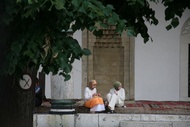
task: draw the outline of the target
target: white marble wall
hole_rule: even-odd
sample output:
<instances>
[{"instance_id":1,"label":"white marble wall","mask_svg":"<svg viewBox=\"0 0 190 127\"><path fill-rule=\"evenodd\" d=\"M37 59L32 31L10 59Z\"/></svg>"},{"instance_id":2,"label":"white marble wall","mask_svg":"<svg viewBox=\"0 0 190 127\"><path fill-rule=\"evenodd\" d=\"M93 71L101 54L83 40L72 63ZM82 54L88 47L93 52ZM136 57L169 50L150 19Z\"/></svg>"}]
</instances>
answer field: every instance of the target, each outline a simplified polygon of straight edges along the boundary
<instances>
[{"instance_id":1,"label":"white marble wall","mask_svg":"<svg viewBox=\"0 0 190 127\"><path fill-rule=\"evenodd\" d=\"M74 127L74 115L57 115L41 114L34 114L33 127Z\"/></svg>"},{"instance_id":2,"label":"white marble wall","mask_svg":"<svg viewBox=\"0 0 190 127\"><path fill-rule=\"evenodd\" d=\"M150 41L145 44L144 45L143 40L140 35L135 38L135 76L135 100L144 100L167 101L179 101L181 94L180 96L179 90L183 95L183 100L188 101L190 100L187 95L188 89L185 89L188 85L183 82L183 85L186 85L186 87L180 85L180 80L184 82L184 74L187 75L186 71L180 72L180 50L180 34L182 26L185 22L190 16L190 9L187 9L179 20L180 24L174 29L167 31L165 27L170 23L166 22L164 18L164 13L165 7L161 3L155 4L152 1L151 7L155 8L155 16L159 19L159 23L157 26L151 25L152 26L147 25L149 33L153 40L153 42ZM182 79L180 79L180 74L183 74ZM185 62L187 60L182 60ZM183 89L181 92L180 89ZM189 68L185 68L186 70Z\"/></svg>"},{"instance_id":3,"label":"white marble wall","mask_svg":"<svg viewBox=\"0 0 190 127\"><path fill-rule=\"evenodd\" d=\"M190 115L163 115L157 114L159 115L149 114L91 114L86 114L65 115L39 114L34 114L34 126L32 127L190 127Z\"/></svg>"}]
</instances>

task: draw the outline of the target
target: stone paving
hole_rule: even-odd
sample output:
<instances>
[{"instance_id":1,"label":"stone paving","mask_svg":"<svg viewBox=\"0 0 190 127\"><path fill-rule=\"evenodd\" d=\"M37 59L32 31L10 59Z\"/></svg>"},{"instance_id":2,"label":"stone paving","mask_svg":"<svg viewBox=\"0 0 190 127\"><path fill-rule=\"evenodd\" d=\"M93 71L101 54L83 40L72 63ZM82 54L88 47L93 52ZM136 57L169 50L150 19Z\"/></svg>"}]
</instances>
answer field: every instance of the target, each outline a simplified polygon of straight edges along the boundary
<instances>
[{"instance_id":1,"label":"stone paving","mask_svg":"<svg viewBox=\"0 0 190 127\"><path fill-rule=\"evenodd\" d=\"M126 103L127 109L123 111L126 113L137 113L142 114L140 113L147 114L175 114L179 115L181 114L185 115L186 114L190 114L190 103L188 102L168 102L164 101L160 102L156 101L137 101L133 103ZM119 108L118 110L120 110ZM122 110L121 111L122 113Z\"/></svg>"},{"instance_id":2,"label":"stone paving","mask_svg":"<svg viewBox=\"0 0 190 127\"><path fill-rule=\"evenodd\" d=\"M116 114L164 114L181 115L190 115L190 102L184 102L176 101L178 102L170 101L127 101L125 102L126 108L122 107L116 107L115 110ZM84 107L84 105L83 107L84 101L80 100L79 101L78 100L74 106L76 113L89 113L89 109ZM43 105L40 107L36 108L36 113L40 113L45 114L49 113L50 107L50 105L46 106L47 105Z\"/></svg>"},{"instance_id":3,"label":"stone paving","mask_svg":"<svg viewBox=\"0 0 190 127\"><path fill-rule=\"evenodd\" d=\"M36 112L34 113L33 122L33 127L64 127L62 126L69 127L190 127L190 102L168 102L146 101L127 101L125 102L126 108L118 108L117 106L115 111L118 112L113 114L103 113L97 113L93 114L89 113L89 109L88 109L83 106L84 102L84 101L79 100L81 101L77 101L74 107L76 110L76 114L49 114L50 106L50 105L43 104L41 107L36 108Z\"/></svg>"},{"instance_id":4,"label":"stone paving","mask_svg":"<svg viewBox=\"0 0 190 127\"><path fill-rule=\"evenodd\" d=\"M163 101L126 101L125 104L126 107L117 107L115 108L115 112L119 114L166 114L181 115L179 114L185 115L189 115L190 113L190 102L185 102ZM84 107L83 106L84 101L80 101L76 103L76 109L78 113L88 113L89 111L90 110Z\"/></svg>"}]
</instances>

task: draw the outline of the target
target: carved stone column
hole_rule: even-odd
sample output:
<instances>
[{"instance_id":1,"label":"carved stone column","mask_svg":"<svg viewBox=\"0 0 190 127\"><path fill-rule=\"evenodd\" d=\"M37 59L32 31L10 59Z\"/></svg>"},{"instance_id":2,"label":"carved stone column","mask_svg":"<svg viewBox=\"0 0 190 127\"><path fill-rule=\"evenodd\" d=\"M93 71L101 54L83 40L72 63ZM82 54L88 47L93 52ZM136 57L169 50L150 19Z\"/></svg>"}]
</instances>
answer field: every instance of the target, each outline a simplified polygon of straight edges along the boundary
<instances>
[{"instance_id":1,"label":"carved stone column","mask_svg":"<svg viewBox=\"0 0 190 127\"><path fill-rule=\"evenodd\" d=\"M70 80L65 82L64 79L64 77L62 76L56 75L51 77L51 95L52 97L50 98L55 99L73 99L74 97L74 90L73 75L72 77L73 73L72 71L71 73L71 78Z\"/></svg>"},{"instance_id":2,"label":"carved stone column","mask_svg":"<svg viewBox=\"0 0 190 127\"><path fill-rule=\"evenodd\" d=\"M50 98L55 99L73 99L74 97L74 85L73 76L73 72L72 70L70 74L71 76L70 80L65 82L64 79L64 77L59 75L52 76L51 79L51 95L52 97ZM66 31L67 35L72 36L73 36L73 32L72 29L68 29L70 30ZM65 30L62 31L65 32Z\"/></svg>"}]
</instances>

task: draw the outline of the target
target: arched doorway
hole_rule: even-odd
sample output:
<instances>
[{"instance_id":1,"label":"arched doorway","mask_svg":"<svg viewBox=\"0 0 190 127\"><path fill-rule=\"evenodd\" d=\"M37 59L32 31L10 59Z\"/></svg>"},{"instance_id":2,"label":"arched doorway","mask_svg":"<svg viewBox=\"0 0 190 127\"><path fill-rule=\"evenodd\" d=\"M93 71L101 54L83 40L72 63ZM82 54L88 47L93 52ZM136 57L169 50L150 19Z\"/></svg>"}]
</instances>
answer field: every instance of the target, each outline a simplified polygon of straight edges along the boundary
<instances>
[{"instance_id":1,"label":"arched doorway","mask_svg":"<svg viewBox=\"0 0 190 127\"><path fill-rule=\"evenodd\" d=\"M180 94L180 101L190 101L190 17L184 24L181 31L180 42L180 92L179 90Z\"/></svg>"}]
</instances>

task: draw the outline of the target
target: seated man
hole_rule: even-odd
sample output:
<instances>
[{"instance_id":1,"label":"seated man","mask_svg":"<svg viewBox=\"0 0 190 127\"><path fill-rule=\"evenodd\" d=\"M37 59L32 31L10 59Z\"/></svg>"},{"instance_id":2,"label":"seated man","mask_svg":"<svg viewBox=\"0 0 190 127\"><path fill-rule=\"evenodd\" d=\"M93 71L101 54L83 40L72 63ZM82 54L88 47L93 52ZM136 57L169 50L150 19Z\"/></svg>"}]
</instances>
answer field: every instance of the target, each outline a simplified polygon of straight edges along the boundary
<instances>
[{"instance_id":1,"label":"seated man","mask_svg":"<svg viewBox=\"0 0 190 127\"><path fill-rule=\"evenodd\" d=\"M125 95L125 91L122 87L122 84L118 81L117 81L113 83L113 87L107 95L106 97L108 102L108 107L110 111L107 113L114 113L115 106L119 106L120 107L124 106Z\"/></svg>"},{"instance_id":2,"label":"seated man","mask_svg":"<svg viewBox=\"0 0 190 127\"><path fill-rule=\"evenodd\" d=\"M41 88L39 84L39 80L40 79L36 78L35 91L35 107L37 107L41 106L42 102L42 92Z\"/></svg>"},{"instance_id":3,"label":"seated man","mask_svg":"<svg viewBox=\"0 0 190 127\"><path fill-rule=\"evenodd\" d=\"M42 106L47 107L51 107L51 104L49 103L51 100L52 99L47 99L45 95L43 95L42 90L42 89L39 83L39 79L37 77L35 80L36 84L35 85L35 107L39 107Z\"/></svg>"},{"instance_id":4,"label":"seated man","mask_svg":"<svg viewBox=\"0 0 190 127\"><path fill-rule=\"evenodd\" d=\"M97 112L104 111L105 109L104 102L103 104L103 99L102 99L100 94L98 93L97 92L96 87L97 83L96 80L91 80L88 85L85 89L84 94L85 101L84 106L88 108L90 108L90 112L94 113Z\"/></svg>"}]
</instances>

